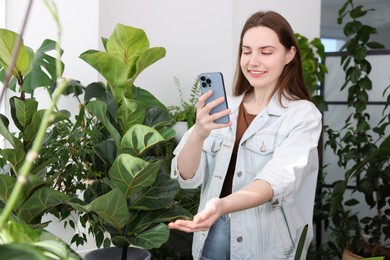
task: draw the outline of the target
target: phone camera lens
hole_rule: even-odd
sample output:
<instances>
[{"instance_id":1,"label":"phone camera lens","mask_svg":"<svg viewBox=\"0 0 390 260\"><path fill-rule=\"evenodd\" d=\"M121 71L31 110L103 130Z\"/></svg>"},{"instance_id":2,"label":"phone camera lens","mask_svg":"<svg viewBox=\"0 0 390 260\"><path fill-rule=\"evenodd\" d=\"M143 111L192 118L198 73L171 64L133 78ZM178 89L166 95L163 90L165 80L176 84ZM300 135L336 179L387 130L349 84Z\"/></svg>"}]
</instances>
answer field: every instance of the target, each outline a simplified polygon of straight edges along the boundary
<instances>
[{"instance_id":1,"label":"phone camera lens","mask_svg":"<svg viewBox=\"0 0 390 260\"><path fill-rule=\"evenodd\" d=\"M200 79L201 81L205 81L206 80L205 76L201 76Z\"/></svg>"},{"instance_id":2,"label":"phone camera lens","mask_svg":"<svg viewBox=\"0 0 390 260\"><path fill-rule=\"evenodd\" d=\"M202 87L205 87L203 88L207 87L207 84L205 82L202 82Z\"/></svg>"},{"instance_id":3,"label":"phone camera lens","mask_svg":"<svg viewBox=\"0 0 390 260\"><path fill-rule=\"evenodd\" d=\"M208 80L207 78L206 83L210 85L212 81L209 79Z\"/></svg>"}]
</instances>

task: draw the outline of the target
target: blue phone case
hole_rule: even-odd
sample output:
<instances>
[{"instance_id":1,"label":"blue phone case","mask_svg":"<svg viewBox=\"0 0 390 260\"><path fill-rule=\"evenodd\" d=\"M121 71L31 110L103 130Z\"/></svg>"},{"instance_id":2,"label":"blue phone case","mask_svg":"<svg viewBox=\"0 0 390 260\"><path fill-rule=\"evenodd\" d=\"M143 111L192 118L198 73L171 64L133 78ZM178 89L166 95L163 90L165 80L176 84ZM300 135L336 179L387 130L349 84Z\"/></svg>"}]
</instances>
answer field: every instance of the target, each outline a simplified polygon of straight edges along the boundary
<instances>
[{"instance_id":1,"label":"blue phone case","mask_svg":"<svg viewBox=\"0 0 390 260\"><path fill-rule=\"evenodd\" d=\"M206 104L220 97L224 97L225 101L212 109L210 113L211 114L222 111L228 108L224 83L223 77L222 73L218 72L211 72L209 73L201 73L199 76L199 82L202 94L205 93L211 89L213 93L211 97L206 100ZM216 123L226 123L230 122L229 114L214 121Z\"/></svg>"}]
</instances>

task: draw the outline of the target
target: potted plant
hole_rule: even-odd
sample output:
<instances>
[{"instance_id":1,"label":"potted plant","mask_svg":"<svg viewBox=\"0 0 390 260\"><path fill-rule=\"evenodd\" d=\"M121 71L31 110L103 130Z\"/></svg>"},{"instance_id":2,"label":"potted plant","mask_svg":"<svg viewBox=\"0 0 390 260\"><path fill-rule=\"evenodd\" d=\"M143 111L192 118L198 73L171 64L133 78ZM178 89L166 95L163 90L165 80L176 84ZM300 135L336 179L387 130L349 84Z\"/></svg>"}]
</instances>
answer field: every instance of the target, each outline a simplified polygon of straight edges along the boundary
<instances>
[{"instance_id":1,"label":"potted plant","mask_svg":"<svg viewBox=\"0 0 390 260\"><path fill-rule=\"evenodd\" d=\"M185 100L184 97L183 89L178 78L174 77L174 81L175 85L180 97L180 105L170 106L169 105L168 110L170 115L173 120L172 125L176 132L176 142L179 142L185 131L192 127L195 123L196 119L196 105L201 92L198 84L199 82L198 78L196 78L190 90L190 97L188 101Z\"/></svg>"},{"instance_id":2,"label":"potted plant","mask_svg":"<svg viewBox=\"0 0 390 260\"><path fill-rule=\"evenodd\" d=\"M340 258L343 250L349 250L361 257L383 256L390 257L389 249L386 244L390 237L390 212L388 208L390 204L390 194L388 185L390 181L390 138L386 131L390 123L388 108L390 104L390 96L385 90L385 107L382 114L383 118L374 126L368 122L370 115L367 110L368 98L368 93L373 87L369 75L371 71L371 64L366 58L368 50L383 48L382 44L370 40L370 35L376 33L376 29L362 23L359 19L366 15L369 10L364 10L363 5L355 6L352 0L347 0L339 12L338 24L342 23L345 17L349 16L350 20L344 25L344 33L348 39L342 48L343 54L341 60L341 65L345 72L345 81L341 89L348 87L348 106L352 109L352 113L345 121L345 126L339 130L334 130L326 127L327 140L326 146L331 148L338 157L338 165L346 170L343 179L334 183L332 193L324 208L329 209L330 221L327 226L332 232L333 241L328 242L328 249L335 251ZM360 203L366 203L366 207L375 211L374 215L369 214L359 217L358 213L352 212L350 207ZM353 197L345 202L344 197L347 189L352 189L352 194L361 193L366 200L360 201Z\"/></svg>"},{"instance_id":3,"label":"potted plant","mask_svg":"<svg viewBox=\"0 0 390 260\"><path fill-rule=\"evenodd\" d=\"M125 256L130 245L148 249L159 247L168 240L169 230L165 223L177 218L184 218L192 216L174 202L174 198L179 188L177 182L169 177L167 156L171 153L175 131L170 127L171 121L167 108L150 93L143 89L134 85L136 78L144 69L165 56L165 49L161 47L150 48L148 39L144 31L133 27L118 24L109 39L102 38L105 51L88 50L79 56L93 67L106 79L106 83L99 82L91 83L86 87L85 106L87 112L91 114L101 129L101 138L93 148L98 158L91 164L91 168L98 173L84 192L85 205L74 205L86 213L80 219L90 224L89 231L95 235L97 246L109 246L113 244L121 250L121 255Z\"/></svg>"}]
</instances>

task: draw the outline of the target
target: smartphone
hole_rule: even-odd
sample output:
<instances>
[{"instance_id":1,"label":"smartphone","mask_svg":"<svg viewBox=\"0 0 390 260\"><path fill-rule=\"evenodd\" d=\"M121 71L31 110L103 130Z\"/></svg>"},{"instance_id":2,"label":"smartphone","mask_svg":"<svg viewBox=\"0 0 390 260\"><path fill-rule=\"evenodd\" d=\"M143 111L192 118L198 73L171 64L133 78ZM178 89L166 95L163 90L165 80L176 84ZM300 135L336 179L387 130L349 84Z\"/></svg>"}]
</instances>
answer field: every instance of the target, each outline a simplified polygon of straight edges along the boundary
<instances>
[{"instance_id":1,"label":"smartphone","mask_svg":"<svg viewBox=\"0 0 390 260\"><path fill-rule=\"evenodd\" d=\"M211 114L222 111L228 108L228 104L227 102L224 81L222 73L218 72L211 72L207 73L201 73L199 76L199 82L202 94L206 93L207 91L212 90L212 96L206 100L206 104L220 97L224 97L225 101L212 109L210 113ZM229 114L215 120L214 123L222 123L224 124L230 122Z\"/></svg>"}]
</instances>

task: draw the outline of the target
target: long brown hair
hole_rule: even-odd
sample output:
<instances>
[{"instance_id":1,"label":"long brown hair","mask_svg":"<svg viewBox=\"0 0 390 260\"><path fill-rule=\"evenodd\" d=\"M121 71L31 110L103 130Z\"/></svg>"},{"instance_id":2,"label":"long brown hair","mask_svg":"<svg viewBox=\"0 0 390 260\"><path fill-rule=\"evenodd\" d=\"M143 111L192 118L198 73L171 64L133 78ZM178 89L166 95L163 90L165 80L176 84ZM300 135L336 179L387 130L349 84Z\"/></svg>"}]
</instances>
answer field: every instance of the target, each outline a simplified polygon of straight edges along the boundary
<instances>
[{"instance_id":1,"label":"long brown hair","mask_svg":"<svg viewBox=\"0 0 390 260\"><path fill-rule=\"evenodd\" d=\"M277 13L272 11L266 12L258 12L249 17L244 26L241 33L235 77L233 87L233 95L238 96L249 90L253 89L249 82L245 77L240 66L240 62L242 51L243 38L246 31L254 27L262 26L267 27L274 31L278 36L280 43L288 50L295 46L296 52L293 58L284 68L278 80L277 86L277 90L279 90L279 102L281 102L281 96L283 95L288 99L296 100L301 99L310 100L310 94L308 89L304 82L301 59L299 49L292 29L290 25L284 17Z\"/></svg>"}]
</instances>

